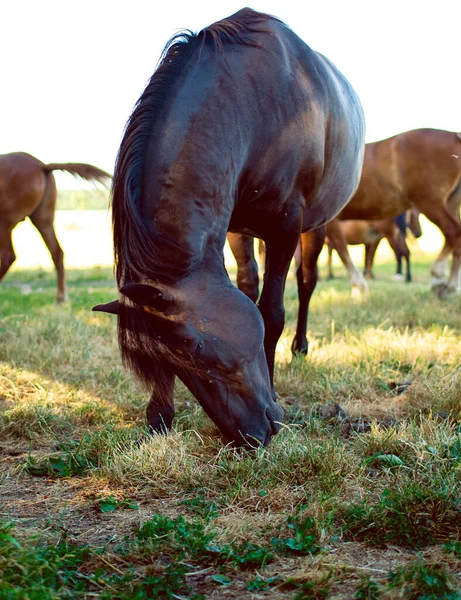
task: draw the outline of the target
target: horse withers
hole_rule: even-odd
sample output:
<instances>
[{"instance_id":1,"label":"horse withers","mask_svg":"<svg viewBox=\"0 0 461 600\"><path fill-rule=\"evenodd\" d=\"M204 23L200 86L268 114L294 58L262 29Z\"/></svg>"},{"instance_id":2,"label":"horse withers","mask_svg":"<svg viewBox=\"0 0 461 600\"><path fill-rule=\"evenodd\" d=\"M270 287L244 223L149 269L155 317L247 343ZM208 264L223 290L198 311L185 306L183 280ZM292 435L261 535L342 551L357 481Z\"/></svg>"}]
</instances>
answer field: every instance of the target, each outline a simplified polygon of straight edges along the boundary
<instances>
[{"instance_id":1,"label":"horse withers","mask_svg":"<svg viewBox=\"0 0 461 600\"><path fill-rule=\"evenodd\" d=\"M50 253L57 272L57 301L62 303L66 298L65 273L64 269L63 252L57 240L54 228L54 222L57 194L55 179L52 170L62 170L89 181L95 181L105 184L110 180L111 176L103 170L85 163L59 163L45 164L27 153L17 152L0 156L0 280L4 277L16 258L12 242L12 231L18 223L28 217L40 233Z\"/></svg>"},{"instance_id":2,"label":"horse withers","mask_svg":"<svg viewBox=\"0 0 461 600\"><path fill-rule=\"evenodd\" d=\"M273 382L275 347L284 326L283 297L286 275L302 230L323 241L325 223L337 214L356 190L361 172L364 143L364 122L361 106L350 84L327 59L312 50L281 21L248 8L195 34L188 32L174 37L167 46L163 58L130 116L118 155L113 184L113 212L114 242L119 299L94 309L117 313L120 348L124 362L153 390L147 410L148 425L154 433L170 429L174 413L173 386L176 375L183 381L230 443L237 446L267 444L280 427L284 410L276 403ZM267 249L266 279L258 307L231 283L224 264L223 251L228 230L263 238Z\"/></svg>"}]
</instances>

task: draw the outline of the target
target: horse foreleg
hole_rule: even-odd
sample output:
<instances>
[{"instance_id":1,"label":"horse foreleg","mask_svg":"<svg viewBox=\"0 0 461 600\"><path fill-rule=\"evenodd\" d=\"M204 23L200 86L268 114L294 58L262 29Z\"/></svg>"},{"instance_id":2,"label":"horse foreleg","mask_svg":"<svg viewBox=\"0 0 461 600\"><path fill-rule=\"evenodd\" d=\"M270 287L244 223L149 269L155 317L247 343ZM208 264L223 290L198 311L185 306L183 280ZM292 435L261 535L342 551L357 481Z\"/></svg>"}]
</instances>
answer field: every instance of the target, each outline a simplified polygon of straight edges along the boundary
<instances>
[{"instance_id":1,"label":"horse foreleg","mask_svg":"<svg viewBox=\"0 0 461 600\"><path fill-rule=\"evenodd\" d=\"M237 264L237 287L254 302L256 302L259 294L259 288L258 265L254 256L254 246L253 237L237 233L228 232L227 237L228 242Z\"/></svg>"},{"instance_id":2,"label":"horse foreleg","mask_svg":"<svg viewBox=\"0 0 461 600\"><path fill-rule=\"evenodd\" d=\"M154 388L152 395L146 409L147 422L150 433L159 433L163 434L168 432L171 428L175 412L174 407L174 386L175 376L168 366L164 364L161 383Z\"/></svg>"},{"instance_id":3,"label":"horse foreleg","mask_svg":"<svg viewBox=\"0 0 461 600\"><path fill-rule=\"evenodd\" d=\"M11 229L0 225L0 280L4 277L8 270L15 261L16 257L12 243L11 233Z\"/></svg>"},{"instance_id":4,"label":"horse foreleg","mask_svg":"<svg viewBox=\"0 0 461 600\"><path fill-rule=\"evenodd\" d=\"M301 234L301 262L298 266L296 274L297 279L299 306L296 333L291 348L293 355L300 354L306 355L308 351L308 343L306 335L309 304L318 280L318 269L317 262L325 240L325 226L313 231Z\"/></svg>"},{"instance_id":5,"label":"horse foreleg","mask_svg":"<svg viewBox=\"0 0 461 600\"><path fill-rule=\"evenodd\" d=\"M258 306L264 321L265 331L264 346L272 387L273 394L275 398L273 381L276 345L283 331L285 317L284 304L284 292L287 274L298 243L301 226L301 215L300 215L298 232L292 227L288 229L278 228L270 240L266 240L266 269L264 275L264 284Z\"/></svg>"},{"instance_id":6,"label":"horse foreleg","mask_svg":"<svg viewBox=\"0 0 461 600\"><path fill-rule=\"evenodd\" d=\"M62 302L67 300L65 277L63 254L63 250L60 246L55 233L51 215L43 219L40 214L35 213L29 217L40 233L50 253L57 272L57 302Z\"/></svg>"},{"instance_id":7,"label":"horse foreleg","mask_svg":"<svg viewBox=\"0 0 461 600\"><path fill-rule=\"evenodd\" d=\"M368 291L368 285L364 277L352 262L347 247L347 243L344 235L340 227L340 223L338 219L334 219L326 225L326 233L335 250L336 250L347 270L352 288L352 295L354 296L369 292Z\"/></svg>"}]
</instances>

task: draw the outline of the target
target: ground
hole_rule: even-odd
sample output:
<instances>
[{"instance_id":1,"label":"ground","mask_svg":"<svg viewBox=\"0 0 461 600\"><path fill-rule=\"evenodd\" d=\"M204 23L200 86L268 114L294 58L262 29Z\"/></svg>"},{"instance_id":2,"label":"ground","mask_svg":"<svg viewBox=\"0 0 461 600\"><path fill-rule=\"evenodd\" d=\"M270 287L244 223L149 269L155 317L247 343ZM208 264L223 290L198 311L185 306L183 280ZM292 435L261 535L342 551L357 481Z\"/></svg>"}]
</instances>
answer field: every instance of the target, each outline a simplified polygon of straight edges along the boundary
<instances>
[{"instance_id":1,"label":"ground","mask_svg":"<svg viewBox=\"0 0 461 600\"><path fill-rule=\"evenodd\" d=\"M55 277L38 234L34 238L29 222L20 225L14 235L18 262L0 286L0 598L461 598L461 563L460 297L439 300L429 292L429 265L441 242L426 222L421 244L412 243L415 283L393 282L394 261L383 243L369 296L354 301L343 269L336 265L338 279L331 283L322 279L313 297L309 325L309 356L291 360L290 350L297 308L295 283L291 274L286 291L287 325L277 350L276 388L286 412L283 428L268 448L252 453L235 451L225 445L197 403L179 383L176 390L177 414L174 431L167 437L145 438L144 409L148 395L121 366L113 317L90 311L92 305L114 299L116 290L112 275L109 220L103 211L62 211L57 214L57 230L68 264L69 303L55 305Z\"/></svg>"}]
</instances>

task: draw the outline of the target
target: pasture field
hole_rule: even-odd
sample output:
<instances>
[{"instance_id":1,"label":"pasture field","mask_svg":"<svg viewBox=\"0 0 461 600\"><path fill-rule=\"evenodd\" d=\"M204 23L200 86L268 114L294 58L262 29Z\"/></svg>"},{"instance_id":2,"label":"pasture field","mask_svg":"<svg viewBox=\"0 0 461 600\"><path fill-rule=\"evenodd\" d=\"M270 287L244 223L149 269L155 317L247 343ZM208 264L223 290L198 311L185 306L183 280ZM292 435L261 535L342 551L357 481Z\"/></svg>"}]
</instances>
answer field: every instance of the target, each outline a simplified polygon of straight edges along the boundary
<instances>
[{"instance_id":1,"label":"pasture field","mask_svg":"<svg viewBox=\"0 0 461 600\"><path fill-rule=\"evenodd\" d=\"M171 435L145 438L144 410L149 396L122 367L117 344L115 318L91 311L92 305L114 299L116 290L110 265L75 267L69 250L69 303L55 305L55 272L22 264L10 272L0 286L0 599L100 598L105 599L181 598L368 599L461 599L461 299L455 296L440 302L428 289L428 264L435 253L413 249L414 284L393 281L394 262L388 254L380 254L368 297L353 301L343 268L336 266L337 280L320 282L312 299L309 326L309 356L291 360L290 347L297 312L296 289L291 275L286 290L287 324L277 351L276 387L286 412L283 428L268 448L251 453L226 447L194 398L178 383L176 393L177 415ZM25 252L20 231L16 239L18 258ZM65 251L68 237L57 229Z\"/></svg>"}]
</instances>

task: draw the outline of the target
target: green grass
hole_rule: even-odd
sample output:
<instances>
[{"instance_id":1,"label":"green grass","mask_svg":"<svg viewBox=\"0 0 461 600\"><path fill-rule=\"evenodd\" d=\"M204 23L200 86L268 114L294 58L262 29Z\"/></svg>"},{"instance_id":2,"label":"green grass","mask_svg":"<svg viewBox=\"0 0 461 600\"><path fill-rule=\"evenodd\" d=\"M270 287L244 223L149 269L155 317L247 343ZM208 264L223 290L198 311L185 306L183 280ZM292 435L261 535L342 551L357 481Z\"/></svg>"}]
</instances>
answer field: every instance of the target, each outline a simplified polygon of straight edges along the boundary
<instances>
[{"instance_id":1,"label":"green grass","mask_svg":"<svg viewBox=\"0 0 461 600\"><path fill-rule=\"evenodd\" d=\"M103 188L99 189L79 190L60 190L58 194L57 207L58 210L100 210L107 209L109 205L109 190Z\"/></svg>"},{"instance_id":2,"label":"green grass","mask_svg":"<svg viewBox=\"0 0 461 600\"><path fill-rule=\"evenodd\" d=\"M15 526L4 525L0 547L0 598L217 598L221 597L322 598L458 598L460 584L461 502L461 314L459 297L440 301L427 288L428 261L415 259L413 285L392 282L393 263L378 265L369 296L354 302L344 275L332 283L322 280L312 299L309 326L309 357L292 360L289 352L297 310L295 283L290 279L286 291L287 325L277 351L276 387L286 411L284 426L268 448L249 453L224 446L218 431L182 384L176 386L177 417L170 435L147 437L144 413L148 395L121 366L114 317L90 311L94 304L114 299L116 290L111 269L69 269L69 303L55 305L55 276L49 271L13 271L0 286L0 428L2 456L0 513ZM325 417L322 406L338 404L348 417ZM22 294L25 283L33 293Z\"/></svg>"}]
</instances>

